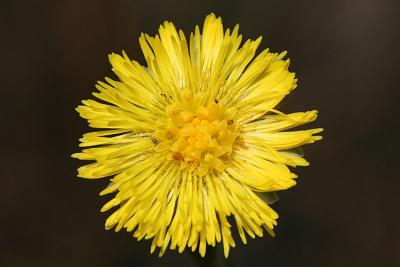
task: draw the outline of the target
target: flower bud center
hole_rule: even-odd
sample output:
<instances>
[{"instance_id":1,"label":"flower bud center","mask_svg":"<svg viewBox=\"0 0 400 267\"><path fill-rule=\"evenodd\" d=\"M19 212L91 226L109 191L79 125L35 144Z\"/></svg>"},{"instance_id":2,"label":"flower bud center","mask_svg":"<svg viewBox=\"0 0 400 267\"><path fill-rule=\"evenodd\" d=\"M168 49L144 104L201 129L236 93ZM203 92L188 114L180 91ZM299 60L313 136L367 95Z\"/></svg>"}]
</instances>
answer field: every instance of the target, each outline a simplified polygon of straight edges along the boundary
<instances>
[{"instance_id":1,"label":"flower bud center","mask_svg":"<svg viewBox=\"0 0 400 267\"><path fill-rule=\"evenodd\" d=\"M211 102L206 105L201 105L201 98L198 96L192 96L189 92L184 90L180 101L170 105L166 109L167 118L158 120L158 129L155 133L155 138L159 141L158 148L166 151L167 159L175 161L180 164L181 169L188 168L194 171L201 176L212 170L216 170L220 172L224 171L232 155L233 146L239 135L239 129L238 125L233 119L235 110L229 110L224 108L224 106L216 101Z\"/></svg>"}]
</instances>

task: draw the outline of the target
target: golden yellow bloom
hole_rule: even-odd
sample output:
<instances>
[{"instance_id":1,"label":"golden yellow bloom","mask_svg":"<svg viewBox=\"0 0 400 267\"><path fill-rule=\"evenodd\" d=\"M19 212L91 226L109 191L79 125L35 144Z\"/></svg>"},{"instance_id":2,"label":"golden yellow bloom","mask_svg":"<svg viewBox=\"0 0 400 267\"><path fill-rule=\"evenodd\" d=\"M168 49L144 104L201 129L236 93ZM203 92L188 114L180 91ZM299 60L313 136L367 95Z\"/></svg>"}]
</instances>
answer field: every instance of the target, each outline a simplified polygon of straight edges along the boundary
<instances>
[{"instance_id":1,"label":"golden yellow bloom","mask_svg":"<svg viewBox=\"0 0 400 267\"><path fill-rule=\"evenodd\" d=\"M285 114L273 108L296 87L295 74L288 71L289 60L283 60L286 52L278 54L265 50L255 57L261 38L241 44L242 36L238 34L238 26L224 32L221 19L212 14L206 17L202 31L197 26L188 43L182 31L177 32L173 24L167 21L159 28L159 36L151 37L143 33L139 40L147 65L143 67L137 62L129 59L125 52L121 55L111 54L109 60L119 81L106 78L107 83L99 82L95 87L100 91L93 95L102 101L86 100L77 109L80 115L88 121L91 127L104 129L83 135L80 146L87 148L72 157L95 162L79 168L79 177L93 179L111 177L109 186L100 195L117 192L115 197L103 206L102 211L117 207L113 214L106 220L106 230L115 227L116 232L124 228L138 239L152 239L151 253L159 246L161 256L169 246L182 252L187 246L205 256L207 246L222 242L226 258L235 243L232 237L229 216L235 222L241 241L246 243L246 234L251 237L263 236L263 229L273 236L273 228L279 215L266 204L260 193L283 190L295 185L295 176L288 167L307 166L308 162L292 149L319 140L322 136L314 136L323 129L285 131L296 126L314 121L317 116L317 110Z\"/></svg>"}]
</instances>

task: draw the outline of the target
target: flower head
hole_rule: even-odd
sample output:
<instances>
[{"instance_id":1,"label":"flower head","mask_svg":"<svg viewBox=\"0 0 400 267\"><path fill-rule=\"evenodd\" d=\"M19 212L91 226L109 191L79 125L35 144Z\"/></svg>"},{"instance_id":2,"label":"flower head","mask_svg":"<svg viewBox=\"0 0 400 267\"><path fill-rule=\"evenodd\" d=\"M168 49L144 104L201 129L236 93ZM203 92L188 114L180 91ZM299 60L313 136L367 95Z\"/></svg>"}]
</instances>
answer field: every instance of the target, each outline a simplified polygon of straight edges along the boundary
<instances>
[{"instance_id":1,"label":"flower head","mask_svg":"<svg viewBox=\"0 0 400 267\"><path fill-rule=\"evenodd\" d=\"M95 87L100 91L93 94L101 101L85 100L77 109L80 115L88 121L91 127L104 129L86 134L81 140L82 152L72 155L78 159L95 161L78 169L80 177L92 179L111 177L109 186L100 195L115 193L114 198L104 205L102 212L114 208L114 213L106 220L106 229L114 228L118 231L124 228L138 239L152 239L151 252L159 247L161 256L169 246L182 252L187 246L205 256L207 246L222 242L225 256L235 244L231 232L231 223L234 222L242 242L247 243L247 237L263 236L264 229L271 235L278 216L263 199L261 193L283 190L295 185L295 176L288 167L307 166L308 162L292 149L322 139L318 134L322 129L286 131L296 126L314 121L317 116L317 110L285 114L275 109L276 105L296 87L295 74L288 70L290 60L284 60L285 52L278 54L264 50L255 57L261 38L254 41L248 40L242 45L242 36L238 34L238 26L224 32L221 19L212 14L206 17L202 31L197 26L188 43L183 32L177 31L172 23L166 21L159 29L159 33L155 38L143 33L139 40L147 65L145 67L123 55L110 54L109 59L119 81L106 78L106 83L100 81Z\"/></svg>"}]
</instances>

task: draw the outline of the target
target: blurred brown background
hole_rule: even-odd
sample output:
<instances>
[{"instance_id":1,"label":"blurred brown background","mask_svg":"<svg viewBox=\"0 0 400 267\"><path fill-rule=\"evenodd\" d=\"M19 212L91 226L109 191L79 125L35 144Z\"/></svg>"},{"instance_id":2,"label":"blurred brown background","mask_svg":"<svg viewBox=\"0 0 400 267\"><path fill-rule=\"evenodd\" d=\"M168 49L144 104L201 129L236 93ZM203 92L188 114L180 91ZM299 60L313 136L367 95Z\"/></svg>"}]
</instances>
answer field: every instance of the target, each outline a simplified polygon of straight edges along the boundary
<instances>
[{"instance_id":1,"label":"blurred brown background","mask_svg":"<svg viewBox=\"0 0 400 267\"><path fill-rule=\"evenodd\" d=\"M286 111L320 110L320 119L312 125L325 127L324 141L304 148L312 167L296 169L300 178L296 187L280 194L280 200L272 206L280 215L276 238L258 238L231 251L231 259L235 266L400 266L399 204L399 176L395 166L398 157L399 103L399 36L398 3L383 0L295 1L286 0L208 1L195 0L153 1L119 0L115 1L2 1L0 6L1 60L0 73L2 137L0 203L1 213L0 266L195 266L189 255L170 251L161 259L149 254L150 242L138 242L125 232L104 231L105 215L98 211L107 198L97 196L108 181L89 181L76 178L76 169L81 163L68 156L78 150L78 138L89 129L73 108L90 96L96 81L112 74L107 59L107 53L126 50L130 57L144 62L138 46L138 37L141 31L154 35L163 20L170 20L188 33L212 11L221 16L225 25L231 27L238 23L245 38L264 37L261 47L277 51L289 50L292 66L299 79L299 87L282 108Z\"/></svg>"}]
</instances>

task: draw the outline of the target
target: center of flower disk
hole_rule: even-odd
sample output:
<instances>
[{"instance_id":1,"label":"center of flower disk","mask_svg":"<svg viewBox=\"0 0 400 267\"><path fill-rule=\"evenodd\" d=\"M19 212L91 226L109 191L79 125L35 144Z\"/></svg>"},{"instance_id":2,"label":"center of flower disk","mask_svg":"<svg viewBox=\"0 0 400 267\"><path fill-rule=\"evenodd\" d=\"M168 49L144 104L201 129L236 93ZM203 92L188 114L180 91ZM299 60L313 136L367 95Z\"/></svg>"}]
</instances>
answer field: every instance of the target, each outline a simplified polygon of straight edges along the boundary
<instances>
[{"instance_id":1,"label":"center of flower disk","mask_svg":"<svg viewBox=\"0 0 400 267\"><path fill-rule=\"evenodd\" d=\"M233 119L236 111L232 109L225 109L223 105L214 100L205 105L201 104L201 95L194 96L187 90L183 90L180 101L167 106L166 111L167 117L157 121L157 129L153 137L153 142L157 141L157 150L166 152L166 156L167 160L173 160L180 164L181 169L187 168L197 173L200 177L210 171L216 170L220 172L224 171L232 155L233 146L239 135L239 129L238 125Z\"/></svg>"}]
</instances>

